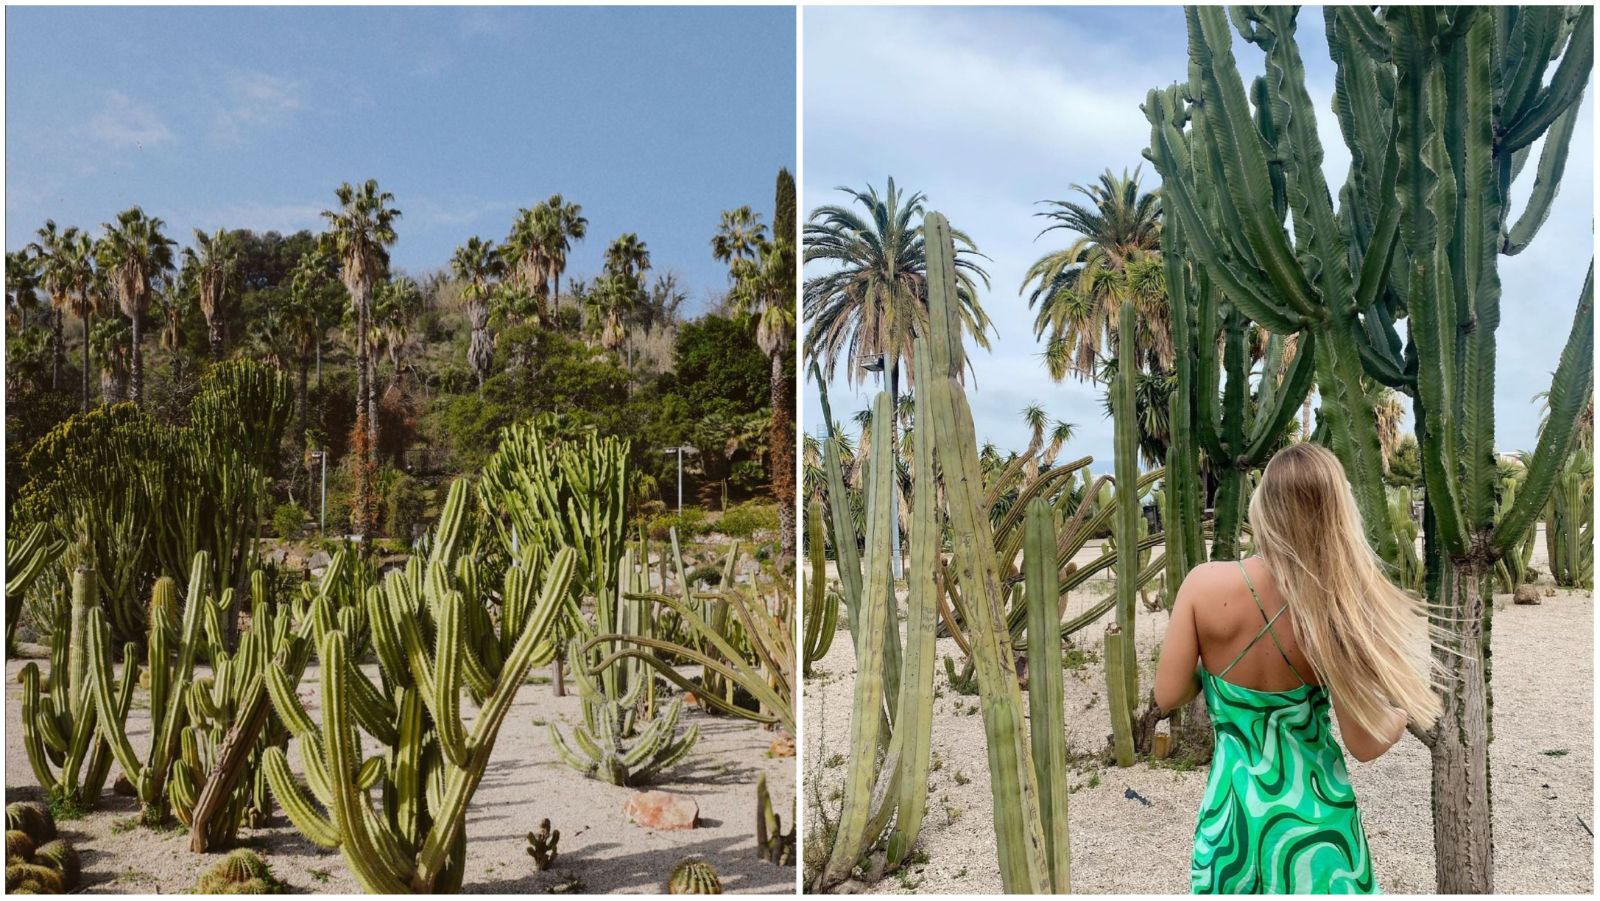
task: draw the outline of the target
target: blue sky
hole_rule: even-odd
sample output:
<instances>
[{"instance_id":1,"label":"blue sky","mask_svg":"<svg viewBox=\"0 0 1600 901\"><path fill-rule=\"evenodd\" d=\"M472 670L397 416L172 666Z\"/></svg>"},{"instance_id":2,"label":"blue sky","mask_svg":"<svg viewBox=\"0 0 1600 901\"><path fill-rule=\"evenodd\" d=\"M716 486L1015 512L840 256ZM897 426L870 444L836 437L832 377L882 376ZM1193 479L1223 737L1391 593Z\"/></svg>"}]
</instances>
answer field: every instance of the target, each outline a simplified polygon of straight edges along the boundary
<instances>
[{"instance_id":1,"label":"blue sky","mask_svg":"<svg viewBox=\"0 0 1600 901\"><path fill-rule=\"evenodd\" d=\"M931 205L969 233L987 256L992 288L982 300L995 323L991 352L973 351L976 386L971 395L979 438L1016 450L1028 441L1020 411L1036 401L1054 418L1077 424L1079 436L1063 454L1093 454L1098 470L1111 465L1111 422L1104 414L1102 388L1073 380L1053 384L1043 368L1026 298L1017 292L1029 263L1072 239L1060 231L1038 238L1037 200L1076 198L1072 184L1089 184L1108 167L1118 172L1140 165L1150 128L1139 108L1148 90L1186 78L1186 37L1180 7L810 8L805 13L803 208L841 201L835 186L880 186L893 174L899 187L926 192ZM1498 433L1502 449L1532 448L1539 415L1533 394L1547 388L1593 250L1593 85L1573 138L1565 177L1550 219L1529 250L1500 261L1504 289L1496 401ZM1320 8L1301 13L1299 34L1318 111L1330 185L1342 185L1350 161L1332 112L1333 67L1327 56ZM829 392L836 418L869 406L873 385L847 387L842 367ZM808 378L804 392L808 432L821 429L817 388ZM1261 54L1255 47L1237 48L1246 76L1261 71ZM1513 190L1513 210L1519 210L1532 180L1532 164ZM1152 190L1160 180L1146 163L1143 182Z\"/></svg>"},{"instance_id":2,"label":"blue sky","mask_svg":"<svg viewBox=\"0 0 1600 901\"><path fill-rule=\"evenodd\" d=\"M635 230L651 249L656 270L677 270L696 310L725 285L726 269L710 256L709 243L723 209L750 203L769 218L777 168L795 166L795 12L789 8L12 8L6 9L6 249L18 248L48 216L65 225L97 226L134 203L167 220L172 236L187 241L193 228L317 229L339 182L377 178L403 212L393 262L413 273L440 267L467 237L503 238L516 211L558 191L583 206L591 231L573 253L571 275L592 275L610 238Z\"/></svg>"}]
</instances>

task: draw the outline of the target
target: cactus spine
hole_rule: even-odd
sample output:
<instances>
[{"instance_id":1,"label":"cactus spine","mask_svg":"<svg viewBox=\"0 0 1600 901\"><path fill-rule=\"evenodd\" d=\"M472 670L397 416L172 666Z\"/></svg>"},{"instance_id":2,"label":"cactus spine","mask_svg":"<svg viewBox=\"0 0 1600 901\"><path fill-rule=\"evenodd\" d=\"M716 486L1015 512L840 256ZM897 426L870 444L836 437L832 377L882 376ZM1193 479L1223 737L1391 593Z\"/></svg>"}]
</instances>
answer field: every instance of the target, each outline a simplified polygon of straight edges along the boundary
<instances>
[{"instance_id":1,"label":"cactus spine","mask_svg":"<svg viewBox=\"0 0 1600 901\"><path fill-rule=\"evenodd\" d=\"M1543 509L1568 452L1593 371L1592 264L1551 386L1549 416L1513 505L1495 521L1497 482L1493 403L1500 292L1498 256L1522 251L1542 225L1560 179L1578 107L1592 68L1593 8L1555 7L1488 8L1330 7L1324 11L1328 44L1337 68L1335 109L1353 161L1336 210L1325 178L1314 108L1294 32L1298 9L1250 6L1233 11L1240 34L1265 52L1267 74L1247 90L1236 65L1227 12L1210 7L1188 9L1191 82L1146 97L1152 132L1149 154L1163 178L1163 207L1179 224L1193 261L1236 308L1276 335L1314 337L1323 426L1346 471L1373 542L1387 560L1395 557L1395 536L1386 526L1381 462L1368 379L1412 395L1425 485L1425 584L1435 625L1451 634L1435 656L1443 673L1444 717L1424 741L1432 752L1437 890L1444 893L1494 891L1488 757L1490 699L1487 642L1493 567ZM1511 184L1539 138L1545 137L1535 183L1519 217L1510 216Z\"/></svg>"}]
</instances>

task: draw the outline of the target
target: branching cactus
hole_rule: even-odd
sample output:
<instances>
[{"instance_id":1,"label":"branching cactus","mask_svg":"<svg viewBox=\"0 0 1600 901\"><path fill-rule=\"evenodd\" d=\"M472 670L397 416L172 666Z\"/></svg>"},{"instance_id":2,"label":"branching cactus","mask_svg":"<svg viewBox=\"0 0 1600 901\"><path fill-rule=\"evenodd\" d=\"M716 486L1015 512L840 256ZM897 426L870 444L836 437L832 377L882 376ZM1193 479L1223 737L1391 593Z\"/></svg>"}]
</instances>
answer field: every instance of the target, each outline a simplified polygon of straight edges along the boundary
<instances>
[{"instance_id":1,"label":"branching cactus","mask_svg":"<svg viewBox=\"0 0 1600 901\"><path fill-rule=\"evenodd\" d=\"M113 759L111 750L96 728L96 706L89 690L91 659L87 651L87 636L91 626L90 614L97 610L97 581L93 573L81 566L73 574L70 607L59 612L53 631L47 693L42 689L39 665L30 661L21 669L23 744L37 781L49 797L86 808L95 806L102 791ZM134 683L124 680L112 713L119 719L125 718L131 705Z\"/></svg>"},{"instance_id":2,"label":"branching cactus","mask_svg":"<svg viewBox=\"0 0 1600 901\"><path fill-rule=\"evenodd\" d=\"M414 556L403 572L393 572L367 599L374 646L383 676L381 688L373 684L350 654L344 631L331 629L320 639L320 723L305 709L288 668L274 662L265 681L276 712L294 736L307 771L304 784L292 775L283 749L268 748L262 761L274 796L301 833L322 847L340 850L365 890L380 893L459 892L465 864L467 807L482 778L504 718L529 668L553 659L552 630L557 617L567 614L577 553L563 548L536 572L530 550L505 572L498 632L490 621L472 559L458 556L464 524L465 482L454 483L425 564ZM464 688L482 702L471 726L462 718L461 695ZM384 750L378 755L363 757L363 733Z\"/></svg>"},{"instance_id":3,"label":"branching cactus","mask_svg":"<svg viewBox=\"0 0 1600 901\"><path fill-rule=\"evenodd\" d=\"M796 846L795 828L792 824L786 833L782 828L782 818L774 808L768 788L766 775L763 771L757 778L757 805L755 827L757 854L759 858L775 865L784 866L793 865Z\"/></svg>"},{"instance_id":4,"label":"branching cactus","mask_svg":"<svg viewBox=\"0 0 1600 901\"><path fill-rule=\"evenodd\" d=\"M6 540L6 654L11 653L15 632L21 616L24 598L29 589L60 556L66 544L59 540L52 540L44 524L40 523L30 528L19 538Z\"/></svg>"},{"instance_id":5,"label":"branching cactus","mask_svg":"<svg viewBox=\"0 0 1600 901\"><path fill-rule=\"evenodd\" d=\"M90 694L95 704L98 728L126 776L132 782L141 804L141 820L150 827L162 824L169 810L167 784L188 718L189 694L193 687L195 661L205 643L204 620L218 615L205 593L210 577L210 556L203 551L196 554L191 569L188 595L181 622L172 621L173 604L159 595L171 592L171 582L156 585L157 599L150 606L151 620L146 651L152 736L147 758L140 761L127 734L127 713L113 687L114 664L111 655L111 627L101 608L90 611L86 636L86 653L89 659ZM122 693L139 680L138 645L130 641L123 647Z\"/></svg>"},{"instance_id":6,"label":"branching cactus","mask_svg":"<svg viewBox=\"0 0 1600 901\"><path fill-rule=\"evenodd\" d=\"M1592 453L1586 449L1579 449L1570 456L1561 469L1546 509L1546 531L1547 553L1552 576L1558 585L1593 589L1593 510L1594 470Z\"/></svg>"},{"instance_id":7,"label":"branching cactus","mask_svg":"<svg viewBox=\"0 0 1600 901\"><path fill-rule=\"evenodd\" d=\"M1432 624L1449 635L1436 649L1445 710L1435 729L1415 734L1432 752L1437 889L1444 893L1492 892L1494 867L1488 756L1491 717L1488 640L1494 567L1544 508L1568 454L1593 371L1592 263L1550 391L1549 416L1513 505L1496 520L1498 480L1493 401L1501 289L1497 258L1524 250L1546 220L1559 183L1593 60L1593 7L1328 7L1324 12L1328 46L1336 67L1334 108L1351 158L1349 174L1337 193L1326 182L1317 118L1295 32L1298 8L1237 6L1232 12L1240 37L1264 51L1266 72L1247 89L1234 57L1235 36L1221 7L1189 8L1189 84L1150 92L1144 108L1152 127L1149 153L1163 179L1164 253L1176 228L1192 269L1237 309L1273 334L1314 340L1321 427L1344 466L1373 543L1387 560L1395 559L1395 536L1387 526L1381 457L1369 380L1411 395L1425 486L1424 573ZM1512 214L1513 184L1542 137L1536 177L1519 212Z\"/></svg>"}]
</instances>

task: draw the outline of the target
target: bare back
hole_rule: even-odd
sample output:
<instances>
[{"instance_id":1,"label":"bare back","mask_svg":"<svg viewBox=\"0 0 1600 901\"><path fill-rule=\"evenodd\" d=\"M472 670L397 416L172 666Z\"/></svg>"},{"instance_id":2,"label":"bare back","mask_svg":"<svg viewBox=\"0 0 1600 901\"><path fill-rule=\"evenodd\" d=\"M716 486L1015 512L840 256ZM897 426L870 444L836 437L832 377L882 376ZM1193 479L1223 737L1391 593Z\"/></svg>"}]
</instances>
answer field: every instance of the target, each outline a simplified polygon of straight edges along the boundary
<instances>
[{"instance_id":1,"label":"bare back","mask_svg":"<svg viewBox=\"0 0 1600 901\"><path fill-rule=\"evenodd\" d=\"M1263 559L1253 556L1239 562L1221 561L1208 565L1201 587L1193 596L1195 629L1202 663L1207 671L1234 684L1259 691L1287 691L1317 680L1315 671L1295 640L1292 611L1285 609L1285 601Z\"/></svg>"}]
</instances>

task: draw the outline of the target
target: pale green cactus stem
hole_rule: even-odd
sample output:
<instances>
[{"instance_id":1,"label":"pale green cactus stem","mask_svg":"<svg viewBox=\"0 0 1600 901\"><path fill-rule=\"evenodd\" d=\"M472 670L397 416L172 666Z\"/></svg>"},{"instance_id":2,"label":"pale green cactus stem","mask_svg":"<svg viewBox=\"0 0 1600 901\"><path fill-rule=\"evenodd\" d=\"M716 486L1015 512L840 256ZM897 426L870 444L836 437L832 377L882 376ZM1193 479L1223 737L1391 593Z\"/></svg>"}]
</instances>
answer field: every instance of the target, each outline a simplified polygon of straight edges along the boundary
<instances>
[{"instance_id":1,"label":"pale green cactus stem","mask_svg":"<svg viewBox=\"0 0 1600 901\"><path fill-rule=\"evenodd\" d=\"M822 501L814 499L808 504L807 519L807 547L810 569L807 596L803 599L804 623L804 650L803 661L805 672L809 674L811 667L828 653L836 632L839 603L828 592Z\"/></svg>"},{"instance_id":2,"label":"pale green cactus stem","mask_svg":"<svg viewBox=\"0 0 1600 901\"><path fill-rule=\"evenodd\" d=\"M1032 756L1039 784L1039 803L1044 824L1052 892L1059 894L1071 892L1071 855L1069 827L1062 654L1061 650L1058 572L1055 553L1056 539L1052 507L1042 498L1030 502L1026 516L1027 540L1023 553L1029 614L1029 724Z\"/></svg>"},{"instance_id":3,"label":"pale green cactus stem","mask_svg":"<svg viewBox=\"0 0 1600 901\"><path fill-rule=\"evenodd\" d=\"M28 591L65 550L65 541L51 539L45 524L40 523L31 527L19 538L6 540L6 648L9 655L12 651L15 631L21 617L24 598Z\"/></svg>"},{"instance_id":4,"label":"pale green cactus stem","mask_svg":"<svg viewBox=\"0 0 1600 901\"><path fill-rule=\"evenodd\" d=\"M1141 520L1139 480L1138 419L1135 388L1136 364L1135 340L1136 318L1132 302L1124 300L1120 309L1118 365L1113 398L1115 442L1116 512L1113 532L1118 551L1116 570L1117 594L1116 621L1122 646L1121 657L1124 666L1117 672L1107 669L1107 680L1120 677L1124 684L1107 692L1108 701L1119 699L1127 708L1127 718L1118 711L1112 712L1113 742L1120 746L1125 739L1132 745L1131 723L1133 707L1139 699L1137 655L1134 645L1139 566L1138 544ZM1118 765L1125 766L1130 764L1119 753ZM1129 730L1125 735L1117 733L1123 726Z\"/></svg>"},{"instance_id":5,"label":"pale green cactus stem","mask_svg":"<svg viewBox=\"0 0 1600 901\"><path fill-rule=\"evenodd\" d=\"M52 634L48 693L43 692L38 664L30 661L21 669L23 745L36 779L47 796L91 808L98 802L113 760L111 750L97 730L97 713L89 688L91 662L85 650L91 615L98 605L96 576L82 565L73 572L70 607L60 612ZM113 711L118 718L125 718L132 702L133 682L124 682Z\"/></svg>"},{"instance_id":6,"label":"pale green cactus stem","mask_svg":"<svg viewBox=\"0 0 1600 901\"><path fill-rule=\"evenodd\" d=\"M1112 750L1114 763L1122 767L1132 766L1134 760L1134 748L1131 720L1131 708L1126 693L1127 679L1123 676L1130 662L1126 659L1127 645L1116 623L1110 623L1105 632L1103 657L1107 674L1108 689L1107 702L1112 724Z\"/></svg>"},{"instance_id":7,"label":"pale green cactus stem","mask_svg":"<svg viewBox=\"0 0 1600 901\"><path fill-rule=\"evenodd\" d=\"M1556 585L1593 588L1593 455L1588 450L1579 448L1567 459L1562 467L1546 508L1546 537L1548 564Z\"/></svg>"}]
</instances>

